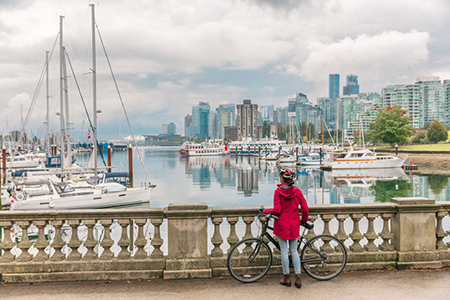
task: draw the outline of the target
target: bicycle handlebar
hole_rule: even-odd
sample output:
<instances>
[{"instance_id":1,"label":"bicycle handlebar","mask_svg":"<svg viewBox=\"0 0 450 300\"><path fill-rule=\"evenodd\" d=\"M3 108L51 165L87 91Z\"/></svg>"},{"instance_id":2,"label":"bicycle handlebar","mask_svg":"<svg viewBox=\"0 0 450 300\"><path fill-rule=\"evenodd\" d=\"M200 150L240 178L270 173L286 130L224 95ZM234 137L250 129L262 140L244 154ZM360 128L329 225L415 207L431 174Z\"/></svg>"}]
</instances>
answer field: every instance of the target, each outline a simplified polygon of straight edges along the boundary
<instances>
[{"instance_id":1,"label":"bicycle handlebar","mask_svg":"<svg viewBox=\"0 0 450 300\"><path fill-rule=\"evenodd\" d=\"M258 211L260 212L258 213L264 214L267 219L274 218L272 219L279 220L279 217L276 216L271 213L266 213L262 212L265 210L262 208L261 207Z\"/></svg>"}]
</instances>

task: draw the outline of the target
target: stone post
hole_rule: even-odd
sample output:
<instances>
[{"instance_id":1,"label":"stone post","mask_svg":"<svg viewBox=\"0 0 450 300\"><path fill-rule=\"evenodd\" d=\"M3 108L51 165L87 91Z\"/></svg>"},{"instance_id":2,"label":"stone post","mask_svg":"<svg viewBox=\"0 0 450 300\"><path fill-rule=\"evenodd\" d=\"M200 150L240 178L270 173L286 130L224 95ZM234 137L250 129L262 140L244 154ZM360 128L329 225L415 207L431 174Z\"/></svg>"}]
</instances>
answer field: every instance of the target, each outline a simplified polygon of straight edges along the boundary
<instances>
[{"instance_id":1,"label":"stone post","mask_svg":"<svg viewBox=\"0 0 450 300\"><path fill-rule=\"evenodd\" d=\"M436 249L436 214L440 207L434 200L425 198L392 198L391 202L396 204L397 212L392 219L392 232L393 234L392 243L394 247L398 252L398 261L397 263L398 269L442 268L442 263L439 259Z\"/></svg>"},{"instance_id":2,"label":"stone post","mask_svg":"<svg viewBox=\"0 0 450 300\"><path fill-rule=\"evenodd\" d=\"M166 262L166 267L163 274L163 279L196 278L208 278L212 277L212 271L210 267L210 260L207 253L208 242L207 227L208 218L211 214L211 209L204 203L179 203L175 204L171 204L163 211L168 220L168 254Z\"/></svg>"}]
</instances>

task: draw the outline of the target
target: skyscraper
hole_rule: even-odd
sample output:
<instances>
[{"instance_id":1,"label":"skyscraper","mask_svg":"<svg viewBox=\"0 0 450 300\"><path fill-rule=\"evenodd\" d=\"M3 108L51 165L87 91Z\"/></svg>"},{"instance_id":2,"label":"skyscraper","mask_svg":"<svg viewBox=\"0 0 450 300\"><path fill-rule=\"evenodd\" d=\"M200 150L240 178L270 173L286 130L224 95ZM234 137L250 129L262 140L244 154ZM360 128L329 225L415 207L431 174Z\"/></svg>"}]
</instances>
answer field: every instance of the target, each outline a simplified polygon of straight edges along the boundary
<instances>
[{"instance_id":1,"label":"skyscraper","mask_svg":"<svg viewBox=\"0 0 450 300\"><path fill-rule=\"evenodd\" d=\"M185 128L185 132L184 132L186 137L192 137L192 116L188 114L189 115L185 116L184 122Z\"/></svg>"},{"instance_id":2,"label":"skyscraper","mask_svg":"<svg viewBox=\"0 0 450 300\"><path fill-rule=\"evenodd\" d=\"M192 136L197 137L201 139L205 139L208 138L209 132L209 119L210 107L209 103L203 102L199 102L198 106L193 107L192 112Z\"/></svg>"},{"instance_id":3,"label":"skyscraper","mask_svg":"<svg viewBox=\"0 0 450 300\"><path fill-rule=\"evenodd\" d=\"M237 116L236 120L236 124L238 131L239 140L242 140L244 138L249 138L255 139L257 138L258 118L258 104L252 104L250 100L243 100L243 104L236 105Z\"/></svg>"},{"instance_id":4,"label":"skyscraper","mask_svg":"<svg viewBox=\"0 0 450 300\"><path fill-rule=\"evenodd\" d=\"M223 139L224 137L225 139L225 127L234 126L235 122L235 105L233 104L222 104L216 109L218 116L218 137Z\"/></svg>"},{"instance_id":5,"label":"skyscraper","mask_svg":"<svg viewBox=\"0 0 450 300\"><path fill-rule=\"evenodd\" d=\"M356 75L351 74L346 76L346 86L343 87L343 95L354 95L359 93L359 91L358 76Z\"/></svg>"},{"instance_id":6,"label":"skyscraper","mask_svg":"<svg viewBox=\"0 0 450 300\"><path fill-rule=\"evenodd\" d=\"M335 100L340 97L339 91L340 89L340 75L338 74L330 74L329 77L329 98L333 100Z\"/></svg>"}]
</instances>

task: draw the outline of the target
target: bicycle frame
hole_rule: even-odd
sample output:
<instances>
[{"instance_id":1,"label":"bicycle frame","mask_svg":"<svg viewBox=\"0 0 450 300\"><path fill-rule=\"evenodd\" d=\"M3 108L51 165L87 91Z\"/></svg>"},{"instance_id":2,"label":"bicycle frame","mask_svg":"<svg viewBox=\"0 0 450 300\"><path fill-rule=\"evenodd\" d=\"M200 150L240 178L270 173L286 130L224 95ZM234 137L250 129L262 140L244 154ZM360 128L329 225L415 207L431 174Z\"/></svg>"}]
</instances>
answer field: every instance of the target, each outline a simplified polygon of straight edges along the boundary
<instances>
[{"instance_id":1,"label":"bicycle frame","mask_svg":"<svg viewBox=\"0 0 450 300\"><path fill-rule=\"evenodd\" d=\"M260 235L258 238L259 238L262 242L265 236L269 240L279 251L280 249L279 243L267 232L268 229L273 231L273 227L269 226L269 219L267 219L267 220L264 224L264 226ZM302 233L299 237L298 239L299 239L297 247L297 251L300 251L302 245L304 247L308 245L308 241L307 240L304 236L306 230L304 229ZM303 260L301 263L308 262L317 261L318 258L323 259L325 258L320 252L312 247L310 247L310 250L314 251L317 255L318 256L308 258ZM249 260L255 253L256 255L259 251L259 247L256 247L253 252L251 256L250 254Z\"/></svg>"}]
</instances>

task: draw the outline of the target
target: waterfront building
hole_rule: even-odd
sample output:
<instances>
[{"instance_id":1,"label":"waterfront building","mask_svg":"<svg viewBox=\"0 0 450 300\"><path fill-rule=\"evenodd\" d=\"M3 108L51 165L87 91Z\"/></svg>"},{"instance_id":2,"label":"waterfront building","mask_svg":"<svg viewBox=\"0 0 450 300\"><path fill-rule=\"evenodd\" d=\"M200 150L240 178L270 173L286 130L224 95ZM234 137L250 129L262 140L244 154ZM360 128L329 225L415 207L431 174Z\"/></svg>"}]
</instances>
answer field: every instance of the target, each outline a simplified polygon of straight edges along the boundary
<instances>
[{"instance_id":1,"label":"waterfront building","mask_svg":"<svg viewBox=\"0 0 450 300\"><path fill-rule=\"evenodd\" d=\"M340 90L340 75L338 74L330 74L329 77L329 98L335 100L339 98L340 96L339 92Z\"/></svg>"},{"instance_id":2,"label":"waterfront building","mask_svg":"<svg viewBox=\"0 0 450 300\"><path fill-rule=\"evenodd\" d=\"M218 135L221 139L225 138L225 127L230 126L234 126L235 124L235 105L233 104L222 104L216 109L218 116Z\"/></svg>"},{"instance_id":3,"label":"waterfront building","mask_svg":"<svg viewBox=\"0 0 450 300\"><path fill-rule=\"evenodd\" d=\"M361 128L362 124L363 116L366 115L366 112L373 108L373 102L368 99L366 93L361 93L357 95L344 95L339 98L338 103L338 109L339 113L338 116L339 128L346 131L346 137L352 136L355 130Z\"/></svg>"},{"instance_id":4,"label":"waterfront building","mask_svg":"<svg viewBox=\"0 0 450 300\"><path fill-rule=\"evenodd\" d=\"M359 90L358 77L359 76L351 74L346 76L346 86L343 87L343 95L350 95L359 94Z\"/></svg>"},{"instance_id":5,"label":"waterfront building","mask_svg":"<svg viewBox=\"0 0 450 300\"><path fill-rule=\"evenodd\" d=\"M210 111L209 115L209 119L208 130L209 130L208 137L211 138L218 138L218 115L216 111Z\"/></svg>"},{"instance_id":6,"label":"waterfront building","mask_svg":"<svg viewBox=\"0 0 450 300\"><path fill-rule=\"evenodd\" d=\"M411 125L415 128L422 128L425 122L424 119L425 114L424 111L424 102L419 93L420 85L416 83L417 84L408 84L388 86L388 87L382 89L381 96L378 100L375 100L375 103L380 103L380 108L384 109L389 106L398 106L402 107L402 109L407 111L406 113L411 119Z\"/></svg>"},{"instance_id":7,"label":"waterfront building","mask_svg":"<svg viewBox=\"0 0 450 300\"><path fill-rule=\"evenodd\" d=\"M336 100L333 100L329 98L318 98L318 105L323 115L323 119L324 121L330 129L335 129L336 125L335 123L336 117Z\"/></svg>"},{"instance_id":8,"label":"waterfront building","mask_svg":"<svg viewBox=\"0 0 450 300\"><path fill-rule=\"evenodd\" d=\"M236 124L238 131L238 137L240 141L244 138L250 138L255 139L257 138L258 118L258 104L252 104L250 100L243 100L243 104L236 105L236 112L237 116L236 120Z\"/></svg>"},{"instance_id":9,"label":"waterfront building","mask_svg":"<svg viewBox=\"0 0 450 300\"><path fill-rule=\"evenodd\" d=\"M444 88L444 123L449 124L450 124L450 80L444 80L443 86Z\"/></svg>"},{"instance_id":10,"label":"waterfront building","mask_svg":"<svg viewBox=\"0 0 450 300\"><path fill-rule=\"evenodd\" d=\"M238 133L238 128L235 126L225 126L224 129L224 139L228 140L229 141L238 141L239 138Z\"/></svg>"},{"instance_id":11,"label":"waterfront building","mask_svg":"<svg viewBox=\"0 0 450 300\"><path fill-rule=\"evenodd\" d=\"M209 103L203 102L199 102L198 106L193 107L192 112L192 136L195 137L202 139L206 139L208 137L209 131L209 119L210 107Z\"/></svg>"},{"instance_id":12,"label":"waterfront building","mask_svg":"<svg viewBox=\"0 0 450 300\"><path fill-rule=\"evenodd\" d=\"M162 127L160 135L176 135L176 125L172 122L168 124L163 124Z\"/></svg>"},{"instance_id":13,"label":"waterfront building","mask_svg":"<svg viewBox=\"0 0 450 300\"><path fill-rule=\"evenodd\" d=\"M444 122L444 89L440 80L438 76L432 76L430 77L418 77L416 83L419 87L419 98L422 100L423 104L424 122L432 122L435 120L442 122Z\"/></svg>"},{"instance_id":14,"label":"waterfront building","mask_svg":"<svg viewBox=\"0 0 450 300\"><path fill-rule=\"evenodd\" d=\"M260 106L261 118L261 124L265 121L269 123L272 123L274 120L274 105L269 105L267 106Z\"/></svg>"},{"instance_id":15,"label":"waterfront building","mask_svg":"<svg viewBox=\"0 0 450 300\"><path fill-rule=\"evenodd\" d=\"M190 115L188 114L184 119L185 131L184 133L186 137L192 137L192 115Z\"/></svg>"}]
</instances>

